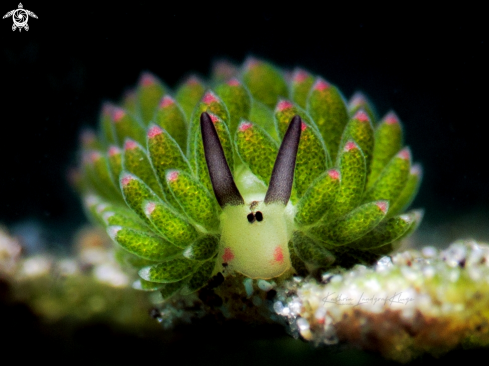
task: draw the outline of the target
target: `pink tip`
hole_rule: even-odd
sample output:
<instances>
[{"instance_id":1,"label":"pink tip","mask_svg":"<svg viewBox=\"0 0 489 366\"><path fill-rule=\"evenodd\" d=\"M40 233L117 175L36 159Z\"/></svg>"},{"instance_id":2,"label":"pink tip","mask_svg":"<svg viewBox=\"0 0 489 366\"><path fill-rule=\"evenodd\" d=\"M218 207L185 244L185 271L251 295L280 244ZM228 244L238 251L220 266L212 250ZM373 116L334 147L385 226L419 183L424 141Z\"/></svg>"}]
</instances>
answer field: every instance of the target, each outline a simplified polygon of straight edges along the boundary
<instances>
[{"instance_id":1,"label":"pink tip","mask_svg":"<svg viewBox=\"0 0 489 366\"><path fill-rule=\"evenodd\" d=\"M352 141L348 141L345 146L344 150L346 151L350 151L350 150L358 148L357 147L357 145Z\"/></svg>"},{"instance_id":2,"label":"pink tip","mask_svg":"<svg viewBox=\"0 0 489 366\"><path fill-rule=\"evenodd\" d=\"M420 176L422 173L422 169L420 164L416 164L412 166L410 172L411 174Z\"/></svg>"},{"instance_id":3,"label":"pink tip","mask_svg":"<svg viewBox=\"0 0 489 366\"><path fill-rule=\"evenodd\" d=\"M313 89L315 90L322 91L330 87L330 84L324 80L320 78L315 82Z\"/></svg>"},{"instance_id":4,"label":"pink tip","mask_svg":"<svg viewBox=\"0 0 489 366\"><path fill-rule=\"evenodd\" d=\"M81 134L80 136L82 143L86 145L90 144L96 140L96 136L94 132L91 130L84 130Z\"/></svg>"},{"instance_id":5,"label":"pink tip","mask_svg":"<svg viewBox=\"0 0 489 366\"><path fill-rule=\"evenodd\" d=\"M209 113L209 115L211 119L212 122L215 123L219 121L219 119L216 115Z\"/></svg>"},{"instance_id":6,"label":"pink tip","mask_svg":"<svg viewBox=\"0 0 489 366\"><path fill-rule=\"evenodd\" d=\"M108 151L108 155L112 157L113 156L121 153L121 151L117 146L111 145L113 146L110 146Z\"/></svg>"},{"instance_id":7,"label":"pink tip","mask_svg":"<svg viewBox=\"0 0 489 366\"><path fill-rule=\"evenodd\" d=\"M200 81L198 77L194 75L192 75L188 77L188 78L185 82L185 84L190 85L195 85L200 84Z\"/></svg>"},{"instance_id":8,"label":"pink tip","mask_svg":"<svg viewBox=\"0 0 489 366\"><path fill-rule=\"evenodd\" d=\"M403 148L398 154L399 157L405 160L410 160L411 155L410 152L409 148Z\"/></svg>"},{"instance_id":9,"label":"pink tip","mask_svg":"<svg viewBox=\"0 0 489 366\"><path fill-rule=\"evenodd\" d=\"M308 77L308 73L305 71L301 69L298 69L294 71L292 78L294 83L300 83L304 82L307 78Z\"/></svg>"},{"instance_id":10,"label":"pink tip","mask_svg":"<svg viewBox=\"0 0 489 366\"><path fill-rule=\"evenodd\" d=\"M114 239L119 231L123 228L119 226L109 226L107 229L107 231L110 237Z\"/></svg>"},{"instance_id":11,"label":"pink tip","mask_svg":"<svg viewBox=\"0 0 489 366\"><path fill-rule=\"evenodd\" d=\"M245 69L247 70L255 67L260 64L259 60L253 57L250 57L246 60L245 65Z\"/></svg>"},{"instance_id":12,"label":"pink tip","mask_svg":"<svg viewBox=\"0 0 489 366\"><path fill-rule=\"evenodd\" d=\"M301 122L301 131L304 131L308 126L303 122Z\"/></svg>"},{"instance_id":13,"label":"pink tip","mask_svg":"<svg viewBox=\"0 0 489 366\"><path fill-rule=\"evenodd\" d=\"M232 248L226 247L224 250L224 254L222 255L222 259L224 263L226 263L234 259L234 254L231 249Z\"/></svg>"},{"instance_id":14,"label":"pink tip","mask_svg":"<svg viewBox=\"0 0 489 366\"><path fill-rule=\"evenodd\" d=\"M126 150L132 150L136 148L137 147L137 143L134 141L129 139L125 141L124 148Z\"/></svg>"},{"instance_id":15,"label":"pink tip","mask_svg":"<svg viewBox=\"0 0 489 366\"><path fill-rule=\"evenodd\" d=\"M114 107L114 105L108 102L106 102L105 104L104 102L102 109L102 113L105 115L111 115Z\"/></svg>"},{"instance_id":16,"label":"pink tip","mask_svg":"<svg viewBox=\"0 0 489 366\"><path fill-rule=\"evenodd\" d=\"M362 93L358 92L357 93L356 92L352 98L351 97L350 105L355 106L362 105L367 103L366 99Z\"/></svg>"},{"instance_id":17,"label":"pink tip","mask_svg":"<svg viewBox=\"0 0 489 366\"><path fill-rule=\"evenodd\" d=\"M279 263L282 263L284 259L283 251L281 246L276 246L278 247L275 247L273 255L274 256L274 260Z\"/></svg>"},{"instance_id":18,"label":"pink tip","mask_svg":"<svg viewBox=\"0 0 489 366\"><path fill-rule=\"evenodd\" d=\"M253 126L254 125L250 122L243 122L239 125L238 130L242 132L247 130Z\"/></svg>"},{"instance_id":19,"label":"pink tip","mask_svg":"<svg viewBox=\"0 0 489 366\"><path fill-rule=\"evenodd\" d=\"M328 174L332 179L336 180L339 179L340 175L339 171L334 169L333 169L329 171L328 170Z\"/></svg>"},{"instance_id":20,"label":"pink tip","mask_svg":"<svg viewBox=\"0 0 489 366\"><path fill-rule=\"evenodd\" d=\"M239 86L241 85L239 81L235 78L230 79L227 83L229 86L233 86L234 87Z\"/></svg>"},{"instance_id":21,"label":"pink tip","mask_svg":"<svg viewBox=\"0 0 489 366\"><path fill-rule=\"evenodd\" d=\"M133 176L129 175L125 175L121 180L122 187L123 186L127 186L134 178Z\"/></svg>"},{"instance_id":22,"label":"pink tip","mask_svg":"<svg viewBox=\"0 0 489 366\"><path fill-rule=\"evenodd\" d=\"M379 209L384 213L386 213L388 208L388 204L387 201L378 201L376 204Z\"/></svg>"},{"instance_id":23,"label":"pink tip","mask_svg":"<svg viewBox=\"0 0 489 366\"><path fill-rule=\"evenodd\" d=\"M101 158L101 154L99 152L95 151L93 151L92 153L91 151L89 158L91 162L95 162Z\"/></svg>"},{"instance_id":24,"label":"pink tip","mask_svg":"<svg viewBox=\"0 0 489 366\"><path fill-rule=\"evenodd\" d=\"M155 82L155 77L151 74L146 72L144 73L143 73L141 77L141 81L140 81L143 86L149 86L154 84Z\"/></svg>"},{"instance_id":25,"label":"pink tip","mask_svg":"<svg viewBox=\"0 0 489 366\"><path fill-rule=\"evenodd\" d=\"M208 91L208 93L207 91L202 99L202 102L206 104L210 104L218 101L218 99L212 92Z\"/></svg>"},{"instance_id":26,"label":"pink tip","mask_svg":"<svg viewBox=\"0 0 489 366\"><path fill-rule=\"evenodd\" d=\"M112 117L114 122L118 122L124 117L126 113L125 113L124 109L118 107L114 107L112 110Z\"/></svg>"},{"instance_id":27,"label":"pink tip","mask_svg":"<svg viewBox=\"0 0 489 366\"><path fill-rule=\"evenodd\" d=\"M170 96L168 95L166 95L161 99L159 107L161 108L165 108L174 104L175 103L174 99Z\"/></svg>"},{"instance_id":28,"label":"pink tip","mask_svg":"<svg viewBox=\"0 0 489 366\"><path fill-rule=\"evenodd\" d=\"M387 124L392 125L392 124L399 123L399 120L395 113L391 112L389 113L388 113L384 119Z\"/></svg>"},{"instance_id":29,"label":"pink tip","mask_svg":"<svg viewBox=\"0 0 489 366\"><path fill-rule=\"evenodd\" d=\"M148 132L148 136L149 138L153 138L158 135L162 133L163 131L160 127L156 126L151 126Z\"/></svg>"},{"instance_id":30,"label":"pink tip","mask_svg":"<svg viewBox=\"0 0 489 366\"><path fill-rule=\"evenodd\" d=\"M145 211L147 215L151 215L154 210L156 206L156 205L154 202L150 202L146 205L145 210Z\"/></svg>"},{"instance_id":31,"label":"pink tip","mask_svg":"<svg viewBox=\"0 0 489 366\"><path fill-rule=\"evenodd\" d=\"M177 180L179 175L179 172L177 171L169 171L171 172L167 173L166 179L170 182L173 182Z\"/></svg>"},{"instance_id":32,"label":"pink tip","mask_svg":"<svg viewBox=\"0 0 489 366\"><path fill-rule=\"evenodd\" d=\"M362 110L360 110L355 114L354 118L361 122L366 122L370 119L369 118L366 112Z\"/></svg>"},{"instance_id":33,"label":"pink tip","mask_svg":"<svg viewBox=\"0 0 489 366\"><path fill-rule=\"evenodd\" d=\"M293 107L293 103L287 100L280 100L277 105L276 107L276 111L281 112L287 109L289 109Z\"/></svg>"}]
</instances>

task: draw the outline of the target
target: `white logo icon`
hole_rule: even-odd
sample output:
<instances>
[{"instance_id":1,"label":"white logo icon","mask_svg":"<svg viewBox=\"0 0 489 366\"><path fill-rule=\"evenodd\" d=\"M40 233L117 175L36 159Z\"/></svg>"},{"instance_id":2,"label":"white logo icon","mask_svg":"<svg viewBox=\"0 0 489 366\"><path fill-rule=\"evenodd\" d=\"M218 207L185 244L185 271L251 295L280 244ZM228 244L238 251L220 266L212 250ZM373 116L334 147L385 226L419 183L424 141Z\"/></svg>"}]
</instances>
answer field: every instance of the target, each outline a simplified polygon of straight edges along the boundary
<instances>
[{"instance_id":1,"label":"white logo icon","mask_svg":"<svg viewBox=\"0 0 489 366\"><path fill-rule=\"evenodd\" d=\"M3 18L4 19L8 17L12 16L14 25L13 23L12 30L14 31L18 28L20 32L23 27L27 32L29 29L29 27L27 23L28 21L29 16L33 17L37 19L39 17L32 12L23 8L23 4L19 3L18 8L11 11L4 15Z\"/></svg>"}]
</instances>

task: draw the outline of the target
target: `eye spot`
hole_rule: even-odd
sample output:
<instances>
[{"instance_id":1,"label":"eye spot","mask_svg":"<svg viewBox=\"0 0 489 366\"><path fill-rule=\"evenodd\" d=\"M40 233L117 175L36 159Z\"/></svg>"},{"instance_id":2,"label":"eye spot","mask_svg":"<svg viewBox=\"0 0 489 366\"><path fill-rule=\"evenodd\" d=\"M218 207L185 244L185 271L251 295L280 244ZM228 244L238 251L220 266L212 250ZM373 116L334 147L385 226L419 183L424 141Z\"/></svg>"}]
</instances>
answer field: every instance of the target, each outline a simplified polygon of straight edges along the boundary
<instances>
[{"instance_id":1,"label":"eye spot","mask_svg":"<svg viewBox=\"0 0 489 366\"><path fill-rule=\"evenodd\" d=\"M257 211L255 215L257 220L258 221L262 221L263 219L263 215L259 210L258 213Z\"/></svg>"},{"instance_id":2,"label":"eye spot","mask_svg":"<svg viewBox=\"0 0 489 366\"><path fill-rule=\"evenodd\" d=\"M253 223L255 220L255 215L253 213L249 213L247 216L247 218L249 222L249 223ZM260 219L259 221L261 221Z\"/></svg>"}]
</instances>

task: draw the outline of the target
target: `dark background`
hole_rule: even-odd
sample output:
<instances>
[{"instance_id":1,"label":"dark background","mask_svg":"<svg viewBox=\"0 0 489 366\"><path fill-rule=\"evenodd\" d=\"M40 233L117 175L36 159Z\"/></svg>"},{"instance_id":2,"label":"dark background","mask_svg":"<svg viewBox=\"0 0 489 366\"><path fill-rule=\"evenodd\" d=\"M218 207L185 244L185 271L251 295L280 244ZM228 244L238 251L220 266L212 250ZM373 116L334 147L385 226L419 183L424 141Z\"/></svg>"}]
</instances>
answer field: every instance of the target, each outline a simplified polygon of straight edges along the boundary
<instances>
[{"instance_id":1,"label":"dark background","mask_svg":"<svg viewBox=\"0 0 489 366\"><path fill-rule=\"evenodd\" d=\"M40 18L29 20L30 31L11 31L11 18L0 20L1 109L0 178L0 222L17 235L30 234L52 248L67 249L74 233L86 223L78 199L67 182L67 173L76 158L79 131L86 126L95 126L102 100L119 100L125 88L134 85L142 69L152 71L172 88L192 70L206 77L213 61L223 56L239 64L249 55L267 59L287 69L299 65L337 85L348 98L358 89L367 94L381 116L393 108L403 122L406 142L411 148L414 160L424 166L424 180L414 206L425 208L426 212L419 238L423 244L445 245L457 237L471 237L489 241L489 179L486 126L488 122L488 29L483 10L466 6L429 10L415 6L377 9L356 7L350 2L347 9L333 10L330 3L322 3L320 9L299 3L267 9L246 3L229 3L235 10L202 5L198 9L185 4L186 10L170 8L175 4L138 1L129 5L76 2L53 4L30 1L22 3ZM283 364L337 362L362 364L355 353L316 349L303 343L291 342L282 329L265 331L251 327L216 327L212 324L190 330L177 344L163 345L160 340L137 332L128 334L88 324L73 336L41 326L24 307L11 307L1 313L10 321L4 333L18 341L19 358L46 359L60 363L67 359L71 362L131 364L142 354L144 360L168 360L166 355L182 356L178 364L202 362L245 364L279 362ZM464 360L478 353L450 353L446 358ZM16 9L17 2L2 2L0 14ZM433 364L433 359L427 356L420 364ZM383 360L366 358L363 365L370 361L380 364ZM34 351L26 356L24 348Z\"/></svg>"},{"instance_id":2,"label":"dark background","mask_svg":"<svg viewBox=\"0 0 489 366\"><path fill-rule=\"evenodd\" d=\"M29 32L11 31L12 18L0 21L1 56L1 137L0 222L19 232L25 223L38 224L51 241L63 246L78 227L86 222L77 199L67 182L67 172L75 160L79 133L83 126L95 126L102 100L119 100L125 88L134 85L142 69L152 71L173 88L191 71L207 76L214 60L223 56L239 64L249 55L267 59L282 67L290 68L299 65L337 85L347 98L360 89L368 95L381 115L393 108L403 122L406 142L412 149L414 160L423 163L424 181L414 206L425 208L426 214L421 230L429 243L450 240L456 235L488 240L487 215L489 205L487 157L487 83L488 79L487 24L481 9L464 7L428 11L422 8L392 9L351 8L341 10L289 7L282 5L279 9L249 8L236 4L236 10L214 9L210 6L183 10L141 1L128 5L90 5L86 2L57 5L24 1L24 7L36 13L40 19L29 18ZM18 5L14 2L4 2L0 11L5 13Z\"/></svg>"}]
</instances>

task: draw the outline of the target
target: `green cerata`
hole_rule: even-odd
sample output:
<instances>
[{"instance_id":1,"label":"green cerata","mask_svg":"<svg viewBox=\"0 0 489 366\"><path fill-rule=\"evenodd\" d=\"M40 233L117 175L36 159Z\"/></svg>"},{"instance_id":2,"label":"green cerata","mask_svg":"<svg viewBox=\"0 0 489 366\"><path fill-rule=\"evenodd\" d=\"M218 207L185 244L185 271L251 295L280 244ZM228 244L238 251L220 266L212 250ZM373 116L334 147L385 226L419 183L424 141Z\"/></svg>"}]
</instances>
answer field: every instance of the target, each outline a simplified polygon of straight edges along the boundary
<instances>
[{"instance_id":1,"label":"green cerata","mask_svg":"<svg viewBox=\"0 0 489 366\"><path fill-rule=\"evenodd\" d=\"M151 73L143 72L136 88L127 93L119 104L105 103L101 113L98 132L83 134L76 186L81 195L88 216L104 227L114 242L118 258L138 270L137 287L144 290L159 290L165 298L177 293L187 294L202 289L214 275L221 273L224 277L238 273L250 278L267 279L286 276L316 274L333 267L349 267L356 263L369 264L396 248L400 241L416 229L422 219L422 210L407 210L417 193L421 179L421 166L412 163L410 150L403 143L401 122L392 111L380 119L366 98L358 92L347 102L337 87L304 69L282 70L269 62L250 57L240 67L224 60L216 63L208 81L192 75L173 91Z\"/></svg>"}]
</instances>

